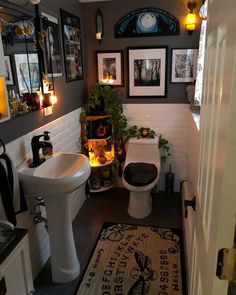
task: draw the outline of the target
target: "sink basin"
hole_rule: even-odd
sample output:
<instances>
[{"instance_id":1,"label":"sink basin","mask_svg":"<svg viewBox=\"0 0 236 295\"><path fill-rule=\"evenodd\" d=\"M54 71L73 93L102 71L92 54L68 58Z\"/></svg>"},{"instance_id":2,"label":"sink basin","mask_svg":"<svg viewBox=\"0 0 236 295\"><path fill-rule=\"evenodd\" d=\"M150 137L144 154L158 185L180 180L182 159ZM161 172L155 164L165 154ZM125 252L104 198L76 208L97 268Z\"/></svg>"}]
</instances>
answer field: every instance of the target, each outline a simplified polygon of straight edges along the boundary
<instances>
[{"instance_id":1,"label":"sink basin","mask_svg":"<svg viewBox=\"0 0 236 295\"><path fill-rule=\"evenodd\" d=\"M46 193L49 197L49 193L56 190L65 193L70 193L81 185L86 181L89 176L90 172L90 167L88 159L85 155L81 154L73 153L57 153L44 162L39 166L35 168L30 168L27 161L23 162L18 168L19 177L22 182L25 191L37 193Z\"/></svg>"},{"instance_id":2,"label":"sink basin","mask_svg":"<svg viewBox=\"0 0 236 295\"><path fill-rule=\"evenodd\" d=\"M39 196L44 197L47 217L49 238L51 255L52 277L54 283L65 283L75 279L80 274L80 265L78 260L73 236L71 210L71 197L81 185L85 183L89 176L91 171L88 158L84 154L70 153L55 153L52 157L48 159L39 166L34 168L28 168L28 161L23 162L17 169L26 199Z\"/></svg>"}]
</instances>

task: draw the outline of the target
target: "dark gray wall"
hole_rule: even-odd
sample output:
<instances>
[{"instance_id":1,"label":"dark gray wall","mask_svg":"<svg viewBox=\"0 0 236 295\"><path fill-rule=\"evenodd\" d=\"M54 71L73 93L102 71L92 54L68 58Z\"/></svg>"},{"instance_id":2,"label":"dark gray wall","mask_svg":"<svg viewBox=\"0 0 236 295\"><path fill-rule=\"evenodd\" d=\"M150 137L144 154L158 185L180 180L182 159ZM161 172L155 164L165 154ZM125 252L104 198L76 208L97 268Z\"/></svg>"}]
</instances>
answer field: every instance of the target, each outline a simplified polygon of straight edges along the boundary
<instances>
[{"instance_id":1,"label":"dark gray wall","mask_svg":"<svg viewBox=\"0 0 236 295\"><path fill-rule=\"evenodd\" d=\"M55 86L56 94L58 99L58 103L54 107L53 114L45 118L42 111L36 111L32 113L23 115L7 121L0 124L0 137L7 143L25 134L66 114L71 111L80 107L82 101L87 94L87 84L86 79L66 83L64 72L64 61L63 64L63 76L61 77L55 78ZM84 36L83 25L83 17L81 4L76 0L59 1L57 0L42 0L39 7L41 11L47 12L53 16L60 18L60 8L61 8L81 18L82 36ZM82 49L82 54L86 53L85 52L85 42L83 38ZM83 57L84 65L84 73L86 77L86 66L85 57ZM62 60L64 60L62 51Z\"/></svg>"},{"instance_id":2,"label":"dark gray wall","mask_svg":"<svg viewBox=\"0 0 236 295\"><path fill-rule=\"evenodd\" d=\"M187 1L181 0L118 0L120 1L87 3L83 4L83 8L85 19L86 41L87 53L88 79L88 88L90 89L97 79L95 50L124 50L124 87L118 89L123 102L126 103L187 103L186 92L184 83L172 84L170 82L171 52L171 48L197 48L199 39L199 24L197 30L190 36L186 31L184 25L184 20L188 11L187 6ZM127 70L128 61L126 47L144 47L146 46L168 46L167 96L166 98L128 98L128 68ZM163 9L173 14L180 22L180 34L176 36L162 36L150 37L128 38L114 38L114 27L117 21L121 19L125 15L131 11L142 7L153 7ZM103 13L104 29L104 36L100 46L95 38L96 31L95 20L96 11L99 7ZM195 10L197 13L198 9ZM200 6L200 1L198 1Z\"/></svg>"}]
</instances>

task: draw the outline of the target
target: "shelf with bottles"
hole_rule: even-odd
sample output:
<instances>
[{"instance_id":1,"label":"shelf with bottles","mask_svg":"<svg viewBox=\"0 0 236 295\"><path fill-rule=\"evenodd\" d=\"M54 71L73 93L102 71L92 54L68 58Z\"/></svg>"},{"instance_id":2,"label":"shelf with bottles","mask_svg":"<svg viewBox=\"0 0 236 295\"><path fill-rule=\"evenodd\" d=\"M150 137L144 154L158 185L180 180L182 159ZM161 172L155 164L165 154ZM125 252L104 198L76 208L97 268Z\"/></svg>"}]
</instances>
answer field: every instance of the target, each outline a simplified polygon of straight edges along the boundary
<instances>
[{"instance_id":1,"label":"shelf with bottles","mask_svg":"<svg viewBox=\"0 0 236 295\"><path fill-rule=\"evenodd\" d=\"M111 164L114 160L114 146L111 139L104 139L100 140L91 140L87 141L86 146L84 146L84 149L89 158L91 167L96 167L105 166Z\"/></svg>"},{"instance_id":2,"label":"shelf with bottles","mask_svg":"<svg viewBox=\"0 0 236 295\"><path fill-rule=\"evenodd\" d=\"M109 165L103 166L97 166L92 168L91 177L90 175L89 184L90 192L93 193L102 192L111 189L114 185L114 166L112 161Z\"/></svg>"},{"instance_id":3,"label":"shelf with bottles","mask_svg":"<svg viewBox=\"0 0 236 295\"><path fill-rule=\"evenodd\" d=\"M109 115L98 115L94 116L86 116L84 125L82 125L82 140L84 153L88 156L90 162L91 170L92 168L91 176L89 180L89 188L91 193L97 192L101 192L109 189L113 187L114 179L114 171L113 165L115 157L114 146L112 139L112 117Z\"/></svg>"}]
</instances>

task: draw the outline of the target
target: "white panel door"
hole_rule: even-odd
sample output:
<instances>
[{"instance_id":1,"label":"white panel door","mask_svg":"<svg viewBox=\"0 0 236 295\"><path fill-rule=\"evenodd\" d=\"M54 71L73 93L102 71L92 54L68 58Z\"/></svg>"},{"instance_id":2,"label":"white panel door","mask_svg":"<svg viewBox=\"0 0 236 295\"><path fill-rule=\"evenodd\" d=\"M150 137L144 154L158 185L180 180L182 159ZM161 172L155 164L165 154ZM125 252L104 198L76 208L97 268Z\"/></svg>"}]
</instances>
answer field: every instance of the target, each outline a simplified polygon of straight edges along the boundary
<instances>
[{"instance_id":1,"label":"white panel door","mask_svg":"<svg viewBox=\"0 0 236 295\"><path fill-rule=\"evenodd\" d=\"M193 255L191 273L191 281L189 285L189 295L227 295L228 282L220 280L216 277L217 254L220 248L231 248L233 245L235 224L236 204L236 35L235 31L236 25L236 11L235 0L210 0L208 7L208 16L205 65L203 92L203 100L201 110L200 137L200 151L199 168L197 190L197 210L194 218L193 247L192 251Z\"/></svg>"}]
</instances>

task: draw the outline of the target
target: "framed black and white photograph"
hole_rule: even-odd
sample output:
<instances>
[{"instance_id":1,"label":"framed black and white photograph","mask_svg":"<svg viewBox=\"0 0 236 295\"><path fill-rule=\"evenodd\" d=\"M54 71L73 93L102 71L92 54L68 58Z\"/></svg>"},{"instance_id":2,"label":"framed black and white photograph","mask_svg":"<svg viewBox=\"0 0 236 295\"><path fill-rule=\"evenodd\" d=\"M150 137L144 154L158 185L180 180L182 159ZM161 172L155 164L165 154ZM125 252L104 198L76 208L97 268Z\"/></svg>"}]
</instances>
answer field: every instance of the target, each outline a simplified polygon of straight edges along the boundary
<instances>
[{"instance_id":1,"label":"framed black and white photograph","mask_svg":"<svg viewBox=\"0 0 236 295\"><path fill-rule=\"evenodd\" d=\"M198 49L172 49L172 62L171 79L171 83L185 83L194 82L196 79L197 59L198 55Z\"/></svg>"},{"instance_id":2,"label":"framed black and white photograph","mask_svg":"<svg viewBox=\"0 0 236 295\"><path fill-rule=\"evenodd\" d=\"M76 80L80 80L83 79L83 70L82 51L81 36L80 21L79 17L60 9L61 21L62 28L63 44L64 49L65 71L66 81L69 82Z\"/></svg>"},{"instance_id":3,"label":"framed black and white photograph","mask_svg":"<svg viewBox=\"0 0 236 295\"><path fill-rule=\"evenodd\" d=\"M27 59L27 54L23 53L19 53L21 54L14 54L16 70L18 86L20 95L22 95L25 93L30 93L34 92L39 89L40 85L39 64L38 58L38 54L36 53L29 53Z\"/></svg>"},{"instance_id":4,"label":"framed black and white photograph","mask_svg":"<svg viewBox=\"0 0 236 295\"><path fill-rule=\"evenodd\" d=\"M97 61L98 79L98 83L102 85L111 85L122 86L123 84L123 69L122 71L123 65L123 51L114 51L110 52L106 51L97 51Z\"/></svg>"},{"instance_id":5,"label":"framed black and white photograph","mask_svg":"<svg viewBox=\"0 0 236 295\"><path fill-rule=\"evenodd\" d=\"M166 94L166 55L167 47L156 47L154 48L128 48L128 55L129 63L128 61L129 69L129 96L143 96L141 97L149 96L164 97Z\"/></svg>"},{"instance_id":6,"label":"framed black and white photograph","mask_svg":"<svg viewBox=\"0 0 236 295\"><path fill-rule=\"evenodd\" d=\"M53 72L53 77L57 77L62 76L62 65L61 50L60 46L59 29L58 19L46 13L42 12L44 29L46 33L45 44L45 56L46 60L45 64L47 71L48 77L51 77Z\"/></svg>"},{"instance_id":7,"label":"framed black and white photograph","mask_svg":"<svg viewBox=\"0 0 236 295\"><path fill-rule=\"evenodd\" d=\"M6 73L5 79L6 85L14 85L13 77L12 73L11 62L10 57L9 55L5 55L4 58L5 59Z\"/></svg>"}]
</instances>

